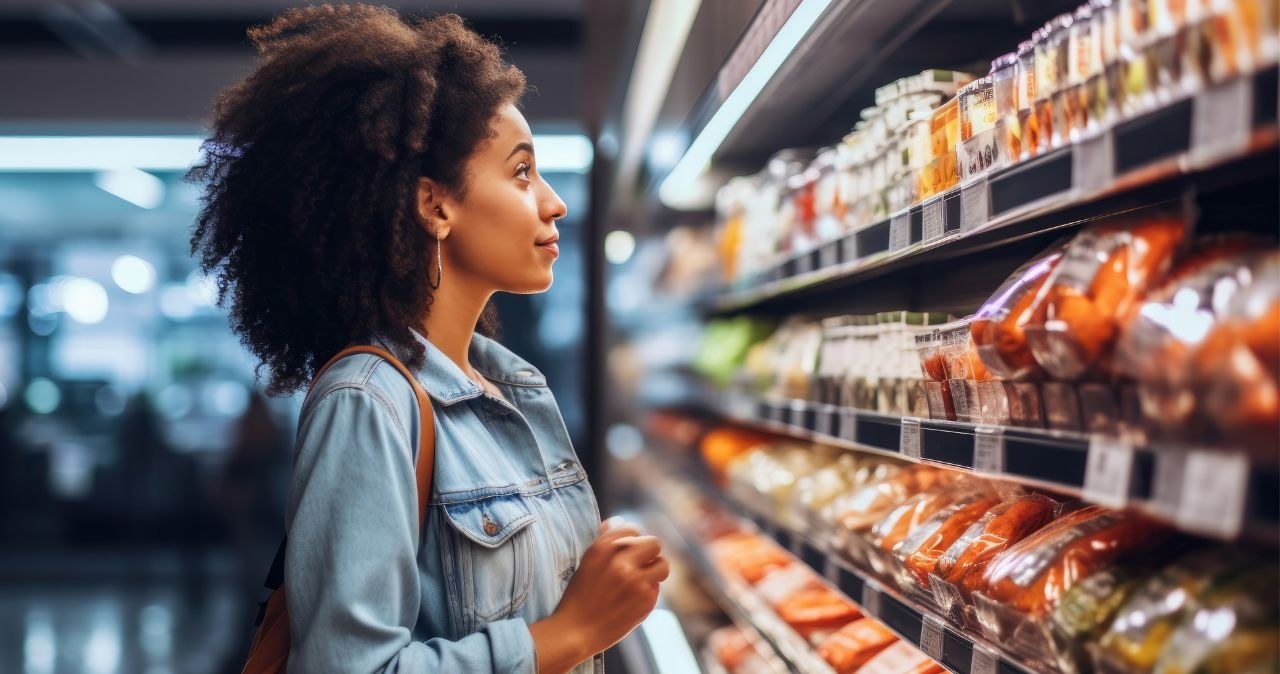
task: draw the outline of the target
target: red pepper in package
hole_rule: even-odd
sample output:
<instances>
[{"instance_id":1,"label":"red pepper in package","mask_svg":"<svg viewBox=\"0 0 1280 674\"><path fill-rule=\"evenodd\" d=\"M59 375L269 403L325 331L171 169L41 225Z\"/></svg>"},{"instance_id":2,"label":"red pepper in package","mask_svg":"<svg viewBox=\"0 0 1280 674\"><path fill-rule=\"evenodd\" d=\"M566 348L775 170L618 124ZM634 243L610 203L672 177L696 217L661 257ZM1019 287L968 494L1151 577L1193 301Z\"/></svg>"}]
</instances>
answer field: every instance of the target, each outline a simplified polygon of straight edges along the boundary
<instances>
[{"instance_id":1,"label":"red pepper in package","mask_svg":"<svg viewBox=\"0 0 1280 674\"><path fill-rule=\"evenodd\" d=\"M1044 615L1054 608L1062 595L1078 581L1110 565L1118 559L1137 550L1147 550L1164 538L1165 530L1151 522L1131 513L1110 511L1097 506L1089 506L1069 514L1009 548L989 564L982 578L982 594L1008 608L1025 614Z\"/></svg>"},{"instance_id":2,"label":"red pepper in package","mask_svg":"<svg viewBox=\"0 0 1280 674\"><path fill-rule=\"evenodd\" d=\"M852 674L868 661L897 641L896 635L874 618L862 618L846 625L830 635L818 647L818 654L839 674Z\"/></svg>"},{"instance_id":3,"label":"red pepper in package","mask_svg":"<svg viewBox=\"0 0 1280 674\"><path fill-rule=\"evenodd\" d=\"M1028 321L1027 332L1032 352L1040 366L1052 377L1061 380L1076 380L1096 369L1106 373L1121 320L1152 285L1158 283L1171 266L1189 227L1179 215L1148 215L1138 219L1125 219L1089 228L1073 239L1037 298L1036 315Z\"/></svg>"}]
</instances>

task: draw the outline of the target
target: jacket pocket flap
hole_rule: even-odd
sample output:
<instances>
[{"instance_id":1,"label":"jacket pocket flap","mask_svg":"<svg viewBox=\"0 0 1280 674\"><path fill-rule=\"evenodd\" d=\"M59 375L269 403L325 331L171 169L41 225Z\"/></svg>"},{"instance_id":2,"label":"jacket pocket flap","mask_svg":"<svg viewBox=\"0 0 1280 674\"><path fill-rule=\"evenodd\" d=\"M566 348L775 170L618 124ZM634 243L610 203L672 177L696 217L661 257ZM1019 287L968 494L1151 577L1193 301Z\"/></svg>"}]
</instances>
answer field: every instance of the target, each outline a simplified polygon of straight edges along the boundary
<instances>
[{"instance_id":1,"label":"jacket pocket flap","mask_svg":"<svg viewBox=\"0 0 1280 674\"><path fill-rule=\"evenodd\" d=\"M458 531L479 545L489 548L498 548L518 531L537 520L537 516L532 511L522 495L512 494L442 505L447 521Z\"/></svg>"}]
</instances>

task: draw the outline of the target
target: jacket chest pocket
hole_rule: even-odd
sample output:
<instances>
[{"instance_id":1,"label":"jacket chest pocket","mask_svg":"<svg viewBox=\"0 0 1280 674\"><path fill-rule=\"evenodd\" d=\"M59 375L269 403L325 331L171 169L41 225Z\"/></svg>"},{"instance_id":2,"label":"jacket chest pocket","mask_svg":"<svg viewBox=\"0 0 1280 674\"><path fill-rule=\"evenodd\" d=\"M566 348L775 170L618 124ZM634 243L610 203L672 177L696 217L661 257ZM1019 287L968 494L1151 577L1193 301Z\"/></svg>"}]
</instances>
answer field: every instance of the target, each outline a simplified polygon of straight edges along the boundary
<instances>
[{"instance_id":1,"label":"jacket chest pocket","mask_svg":"<svg viewBox=\"0 0 1280 674\"><path fill-rule=\"evenodd\" d=\"M528 597L533 573L533 532L529 527L538 519L523 496L517 494L490 497L442 505L449 543L444 546L444 565L454 591L455 606L450 609L457 611L464 634L477 630L491 622L511 616L523 606Z\"/></svg>"}]
</instances>

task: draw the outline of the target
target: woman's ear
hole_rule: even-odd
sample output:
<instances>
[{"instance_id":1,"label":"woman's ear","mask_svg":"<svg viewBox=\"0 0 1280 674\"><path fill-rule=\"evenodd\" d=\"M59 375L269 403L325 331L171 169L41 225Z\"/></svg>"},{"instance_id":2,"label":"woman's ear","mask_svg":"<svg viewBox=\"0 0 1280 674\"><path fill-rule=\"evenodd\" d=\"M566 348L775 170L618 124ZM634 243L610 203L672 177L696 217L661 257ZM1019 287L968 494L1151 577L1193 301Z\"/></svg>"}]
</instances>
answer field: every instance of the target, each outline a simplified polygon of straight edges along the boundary
<instances>
[{"instance_id":1,"label":"woman's ear","mask_svg":"<svg viewBox=\"0 0 1280 674\"><path fill-rule=\"evenodd\" d=\"M417 195L417 213L419 221L433 237L443 240L448 237L451 225L449 215L450 208L446 203L445 194L439 185L432 180L424 177L419 179Z\"/></svg>"}]
</instances>

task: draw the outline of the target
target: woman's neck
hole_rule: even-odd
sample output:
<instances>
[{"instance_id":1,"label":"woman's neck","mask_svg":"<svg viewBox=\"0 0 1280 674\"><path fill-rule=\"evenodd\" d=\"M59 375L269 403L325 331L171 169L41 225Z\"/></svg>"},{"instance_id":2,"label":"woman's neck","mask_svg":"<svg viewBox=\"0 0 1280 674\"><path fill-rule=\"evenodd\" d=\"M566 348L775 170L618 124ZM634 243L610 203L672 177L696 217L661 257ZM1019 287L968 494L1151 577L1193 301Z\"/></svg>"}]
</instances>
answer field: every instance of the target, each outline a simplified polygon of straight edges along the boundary
<instances>
[{"instance_id":1,"label":"woman's neck","mask_svg":"<svg viewBox=\"0 0 1280 674\"><path fill-rule=\"evenodd\" d=\"M491 291L476 292L471 290L475 285L463 281L455 276L433 292L434 298L427 316L422 324L424 334L432 344L459 367L469 378L475 372L470 365L468 355L472 337L484 308L492 295Z\"/></svg>"}]
</instances>

